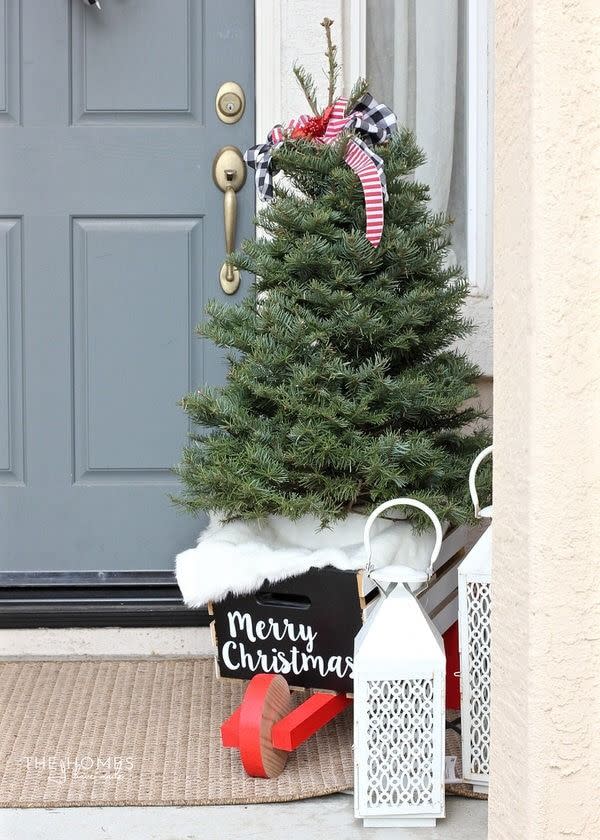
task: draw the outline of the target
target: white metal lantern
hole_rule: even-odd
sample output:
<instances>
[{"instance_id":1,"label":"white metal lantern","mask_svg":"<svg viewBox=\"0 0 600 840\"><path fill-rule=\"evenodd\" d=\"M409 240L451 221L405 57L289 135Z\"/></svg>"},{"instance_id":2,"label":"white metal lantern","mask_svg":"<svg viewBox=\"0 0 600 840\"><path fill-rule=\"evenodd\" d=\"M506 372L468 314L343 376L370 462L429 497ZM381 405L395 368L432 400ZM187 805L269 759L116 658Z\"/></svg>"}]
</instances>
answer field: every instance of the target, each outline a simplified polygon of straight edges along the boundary
<instances>
[{"instance_id":1,"label":"white metal lantern","mask_svg":"<svg viewBox=\"0 0 600 840\"><path fill-rule=\"evenodd\" d=\"M489 783L490 729L490 643L492 528L491 523L461 564L458 571L461 708L462 754L463 778L478 792L487 792ZM492 506L480 509L475 482L477 470L481 462L493 451L491 446L481 452L472 465L469 477L469 486L477 518L492 518Z\"/></svg>"},{"instance_id":2,"label":"white metal lantern","mask_svg":"<svg viewBox=\"0 0 600 840\"><path fill-rule=\"evenodd\" d=\"M363 819L364 826L433 826L445 813L444 788L445 738L445 655L441 637L412 592L427 583L442 544L442 527L437 517L429 507L416 500L401 498L386 502L375 509L365 525L364 541L368 559L367 571L386 597L382 598L355 640L354 671L354 740L355 776L354 794L355 816ZM428 571L417 571L410 567L393 565L374 570L371 562L370 529L376 518L387 509L398 505L414 506L428 514L435 527L436 537Z\"/></svg>"}]
</instances>

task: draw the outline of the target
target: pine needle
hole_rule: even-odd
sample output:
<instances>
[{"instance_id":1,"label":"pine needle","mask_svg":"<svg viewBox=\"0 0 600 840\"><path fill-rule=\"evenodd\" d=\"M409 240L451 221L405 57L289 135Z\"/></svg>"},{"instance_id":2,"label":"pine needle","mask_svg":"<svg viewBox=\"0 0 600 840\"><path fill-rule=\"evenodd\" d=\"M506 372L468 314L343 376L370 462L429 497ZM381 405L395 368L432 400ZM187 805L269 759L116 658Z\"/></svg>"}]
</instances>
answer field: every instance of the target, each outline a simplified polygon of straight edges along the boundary
<instances>
[{"instance_id":1,"label":"pine needle","mask_svg":"<svg viewBox=\"0 0 600 840\"><path fill-rule=\"evenodd\" d=\"M359 77L355 83L350 94L344 115L348 116L354 109L359 100L364 96L368 89L368 82L366 79Z\"/></svg>"},{"instance_id":2,"label":"pine needle","mask_svg":"<svg viewBox=\"0 0 600 840\"><path fill-rule=\"evenodd\" d=\"M295 64L293 67L293 72L305 96L312 111L316 116L319 112L316 95L316 86L312 75L301 65Z\"/></svg>"}]
</instances>

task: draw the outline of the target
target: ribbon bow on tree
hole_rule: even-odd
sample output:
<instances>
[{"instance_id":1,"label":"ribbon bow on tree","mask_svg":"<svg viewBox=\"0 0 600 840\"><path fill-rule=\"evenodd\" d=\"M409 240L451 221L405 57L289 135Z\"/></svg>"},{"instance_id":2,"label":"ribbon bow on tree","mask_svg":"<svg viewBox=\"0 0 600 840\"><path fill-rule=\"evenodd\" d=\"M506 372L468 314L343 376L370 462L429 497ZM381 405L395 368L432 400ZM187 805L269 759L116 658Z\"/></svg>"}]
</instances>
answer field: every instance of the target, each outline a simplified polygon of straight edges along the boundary
<instances>
[{"instance_id":1,"label":"ribbon bow on tree","mask_svg":"<svg viewBox=\"0 0 600 840\"><path fill-rule=\"evenodd\" d=\"M277 125L268 133L267 142L248 149L244 157L249 166L256 170L256 188L263 199L270 199L274 197L272 162L272 151L286 139L306 138L321 143L332 144L344 131L354 130L357 134L349 139L344 159L360 179L365 199L366 219L366 238L375 248L380 243L384 219L383 203L388 198L382 158L373 150L373 145L388 140L397 123L396 116L386 105L380 104L368 93L364 93L350 114L346 115L347 99L339 98L319 116L302 115L285 126Z\"/></svg>"}]
</instances>

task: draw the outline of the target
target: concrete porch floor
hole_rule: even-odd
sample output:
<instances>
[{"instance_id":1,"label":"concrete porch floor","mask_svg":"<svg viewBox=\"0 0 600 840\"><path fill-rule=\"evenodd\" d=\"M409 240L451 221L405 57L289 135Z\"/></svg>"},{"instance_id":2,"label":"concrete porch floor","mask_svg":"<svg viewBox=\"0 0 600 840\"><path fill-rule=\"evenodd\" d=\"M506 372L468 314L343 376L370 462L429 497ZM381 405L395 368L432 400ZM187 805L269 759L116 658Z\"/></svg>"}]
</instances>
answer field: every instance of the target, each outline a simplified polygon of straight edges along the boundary
<instances>
[{"instance_id":1,"label":"concrete porch floor","mask_svg":"<svg viewBox=\"0 0 600 840\"><path fill-rule=\"evenodd\" d=\"M487 803L483 801L452 798L447 799L447 818L438 822L436 829L365 829L353 816L352 797L342 794L294 803L239 806L184 807L32 809L0 809L0 836L9 840L70 840L74 837L82 837L87 840L274 840L283 837L287 840L322 840L329 837L339 840L386 840L393 837L408 840L483 840L487 837Z\"/></svg>"}]
</instances>

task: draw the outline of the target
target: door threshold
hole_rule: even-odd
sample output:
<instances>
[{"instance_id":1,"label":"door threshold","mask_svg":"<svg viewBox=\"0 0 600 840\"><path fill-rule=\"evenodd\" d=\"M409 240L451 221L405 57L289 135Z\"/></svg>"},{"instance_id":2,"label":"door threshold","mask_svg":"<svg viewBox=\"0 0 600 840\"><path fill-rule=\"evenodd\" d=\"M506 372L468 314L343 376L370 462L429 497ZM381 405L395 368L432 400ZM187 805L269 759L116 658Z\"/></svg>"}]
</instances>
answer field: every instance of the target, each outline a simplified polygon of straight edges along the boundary
<instances>
[{"instance_id":1,"label":"door threshold","mask_svg":"<svg viewBox=\"0 0 600 840\"><path fill-rule=\"evenodd\" d=\"M173 571L128 570L121 572L88 571L78 572L0 572L0 628L139 627L207 627L210 621L207 609L190 609L184 605Z\"/></svg>"}]
</instances>

